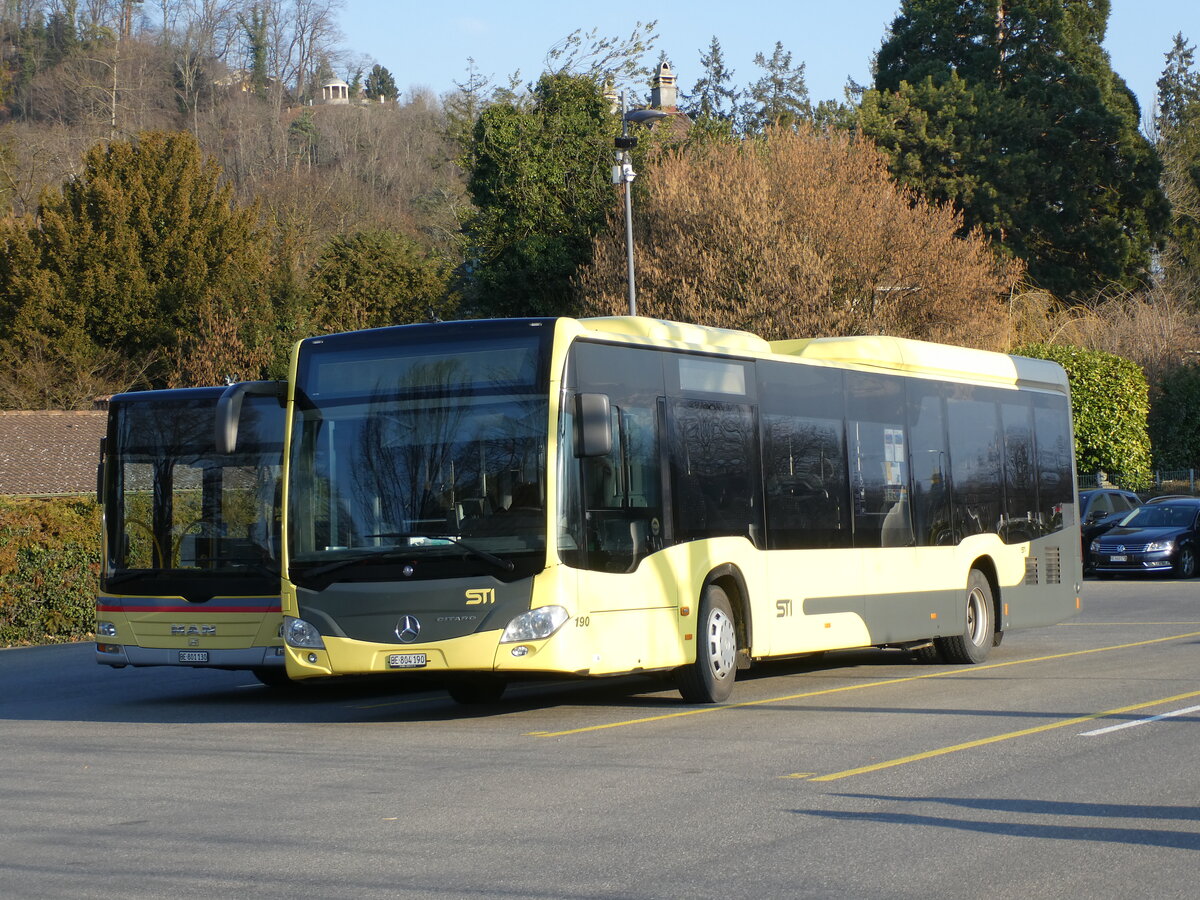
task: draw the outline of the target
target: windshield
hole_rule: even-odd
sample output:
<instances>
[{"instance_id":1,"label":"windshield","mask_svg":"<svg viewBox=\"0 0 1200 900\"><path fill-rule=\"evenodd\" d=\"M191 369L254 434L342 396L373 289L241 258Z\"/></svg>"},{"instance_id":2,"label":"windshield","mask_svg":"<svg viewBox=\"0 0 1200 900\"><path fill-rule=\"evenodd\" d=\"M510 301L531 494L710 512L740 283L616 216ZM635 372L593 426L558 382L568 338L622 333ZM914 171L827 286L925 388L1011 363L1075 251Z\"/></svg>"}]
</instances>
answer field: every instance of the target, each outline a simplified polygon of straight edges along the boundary
<instances>
[{"instance_id":1,"label":"windshield","mask_svg":"<svg viewBox=\"0 0 1200 900\"><path fill-rule=\"evenodd\" d=\"M338 571L338 578L393 578L395 566L419 558L441 558L445 565L421 568L422 577L451 577L479 571L502 572L543 564L545 549L545 467L548 408L542 377L542 335L481 334L464 336L461 326L409 326L309 342L302 348L293 425L289 492L288 557L292 577L303 580Z\"/></svg>"},{"instance_id":2,"label":"windshield","mask_svg":"<svg viewBox=\"0 0 1200 900\"><path fill-rule=\"evenodd\" d=\"M1190 526L1197 512L1197 508L1191 505L1185 506L1175 506L1164 504L1147 504L1135 509L1120 521L1120 525L1126 527L1148 528L1155 527L1173 527L1182 528Z\"/></svg>"},{"instance_id":3,"label":"windshield","mask_svg":"<svg viewBox=\"0 0 1200 900\"><path fill-rule=\"evenodd\" d=\"M204 389L132 394L114 398L110 409L105 517L108 534L106 573L110 582L148 578L235 576L262 578L265 593L278 591L276 505L282 458L283 410L274 398L248 398L241 411L239 452L229 456L217 455L214 446L215 403L221 391Z\"/></svg>"}]
</instances>

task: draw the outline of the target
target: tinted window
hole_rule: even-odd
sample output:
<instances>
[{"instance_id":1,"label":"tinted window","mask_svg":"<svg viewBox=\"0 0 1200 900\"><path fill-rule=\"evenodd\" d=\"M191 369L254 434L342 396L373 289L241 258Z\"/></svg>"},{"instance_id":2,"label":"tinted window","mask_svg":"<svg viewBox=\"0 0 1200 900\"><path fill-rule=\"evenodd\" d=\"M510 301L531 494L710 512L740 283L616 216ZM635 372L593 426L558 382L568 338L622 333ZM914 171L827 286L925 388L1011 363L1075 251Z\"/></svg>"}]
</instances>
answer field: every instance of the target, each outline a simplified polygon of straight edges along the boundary
<instances>
[{"instance_id":1,"label":"tinted window","mask_svg":"<svg viewBox=\"0 0 1200 900\"><path fill-rule=\"evenodd\" d=\"M907 466L908 452L904 423L906 402L903 380L896 377L878 376L847 372L847 430L854 525L854 546L859 547L878 547L911 546L914 540L909 511Z\"/></svg>"},{"instance_id":2,"label":"tinted window","mask_svg":"<svg viewBox=\"0 0 1200 900\"><path fill-rule=\"evenodd\" d=\"M998 425L996 402L980 397L986 392L967 386L956 386L947 404L952 481L956 523L961 536L997 531L1001 515L1003 449Z\"/></svg>"},{"instance_id":3,"label":"tinted window","mask_svg":"<svg viewBox=\"0 0 1200 900\"><path fill-rule=\"evenodd\" d=\"M218 391L136 393L116 401L110 409L105 520L108 531L108 573L165 571L210 576L242 574L260 576L275 590L264 564L278 556L278 480L281 468L284 412L275 398L247 397L242 408L237 453L217 455L214 445L214 414ZM156 591L181 589L163 582L150 588Z\"/></svg>"},{"instance_id":4,"label":"tinted window","mask_svg":"<svg viewBox=\"0 0 1200 900\"><path fill-rule=\"evenodd\" d=\"M957 543L951 522L948 458L945 434L945 414L940 390L935 383L912 379L909 383L909 435L912 487L911 500L915 542L922 547Z\"/></svg>"},{"instance_id":5,"label":"tinted window","mask_svg":"<svg viewBox=\"0 0 1200 900\"><path fill-rule=\"evenodd\" d=\"M775 549L849 547L851 539L844 431L843 375L837 370L806 366L763 363L759 365L764 448L763 455L768 547Z\"/></svg>"},{"instance_id":6,"label":"tinted window","mask_svg":"<svg viewBox=\"0 0 1200 900\"><path fill-rule=\"evenodd\" d=\"M1064 510L1073 510L1073 455L1069 403L1066 397L1036 393L1033 398L1037 465L1039 476L1039 510L1045 528L1050 531L1058 530L1067 525L1077 524L1073 518L1064 522Z\"/></svg>"},{"instance_id":7,"label":"tinted window","mask_svg":"<svg viewBox=\"0 0 1200 900\"><path fill-rule=\"evenodd\" d=\"M1003 428L1005 492L1005 512L1001 535L1007 543L1016 543L1033 539L1041 534L1042 528L1036 486L1033 432L1032 407L1028 398L1014 395L1002 400L1000 406Z\"/></svg>"},{"instance_id":8,"label":"tinted window","mask_svg":"<svg viewBox=\"0 0 1200 900\"><path fill-rule=\"evenodd\" d=\"M673 401L671 408L671 441L672 489L675 507L674 532L678 539L686 540L727 535L752 535L758 523L754 500L758 492L757 446L753 408L746 404L684 398Z\"/></svg>"},{"instance_id":9,"label":"tinted window","mask_svg":"<svg viewBox=\"0 0 1200 900\"><path fill-rule=\"evenodd\" d=\"M649 553L663 546L665 539L662 492L663 483L659 442L664 354L654 350L579 342L572 350L570 379L575 391L606 394L609 398L612 439L611 453L603 457L576 459L572 452L561 461L568 474L563 483L560 547L566 564L603 571L631 571ZM563 406L568 418L573 408L572 401Z\"/></svg>"}]
</instances>

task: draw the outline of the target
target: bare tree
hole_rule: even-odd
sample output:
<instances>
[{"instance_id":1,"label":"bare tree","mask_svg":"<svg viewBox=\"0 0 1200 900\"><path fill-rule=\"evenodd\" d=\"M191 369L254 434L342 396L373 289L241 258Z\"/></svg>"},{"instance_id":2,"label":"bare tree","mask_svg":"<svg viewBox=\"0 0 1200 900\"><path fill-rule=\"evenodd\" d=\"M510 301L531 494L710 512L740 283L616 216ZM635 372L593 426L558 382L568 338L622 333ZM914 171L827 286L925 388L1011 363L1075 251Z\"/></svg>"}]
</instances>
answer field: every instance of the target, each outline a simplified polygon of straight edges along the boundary
<instances>
[{"instance_id":1,"label":"bare tree","mask_svg":"<svg viewBox=\"0 0 1200 900\"><path fill-rule=\"evenodd\" d=\"M338 42L343 38L336 24L336 12L342 7L344 0L262 0L261 5L267 17L268 53L268 67L281 85L291 85L294 97L301 100L310 89L310 81L322 59L336 57L338 53Z\"/></svg>"}]
</instances>

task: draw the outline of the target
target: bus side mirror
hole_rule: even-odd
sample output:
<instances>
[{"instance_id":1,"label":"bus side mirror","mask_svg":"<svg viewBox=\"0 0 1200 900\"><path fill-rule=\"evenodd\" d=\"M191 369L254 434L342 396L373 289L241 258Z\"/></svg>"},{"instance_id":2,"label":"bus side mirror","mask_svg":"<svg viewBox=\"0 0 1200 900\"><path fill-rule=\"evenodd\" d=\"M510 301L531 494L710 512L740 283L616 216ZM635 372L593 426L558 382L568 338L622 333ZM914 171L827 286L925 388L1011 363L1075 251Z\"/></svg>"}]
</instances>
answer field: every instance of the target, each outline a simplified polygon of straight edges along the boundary
<instances>
[{"instance_id":1,"label":"bus side mirror","mask_svg":"<svg viewBox=\"0 0 1200 900\"><path fill-rule=\"evenodd\" d=\"M104 481L107 438L100 438L100 448L99 461L97 465L96 479L96 498L98 504L103 504L104 500Z\"/></svg>"},{"instance_id":2,"label":"bus side mirror","mask_svg":"<svg viewBox=\"0 0 1200 900\"><path fill-rule=\"evenodd\" d=\"M609 397L605 394L593 393L578 393L576 397L576 417L578 438L576 456L583 458L607 456L612 451L612 435Z\"/></svg>"},{"instance_id":3,"label":"bus side mirror","mask_svg":"<svg viewBox=\"0 0 1200 900\"><path fill-rule=\"evenodd\" d=\"M242 403L246 395L276 397L282 405L286 397L287 383L282 381L257 381L236 383L227 387L218 400L215 413L215 437L216 453L225 455L235 453Z\"/></svg>"}]
</instances>

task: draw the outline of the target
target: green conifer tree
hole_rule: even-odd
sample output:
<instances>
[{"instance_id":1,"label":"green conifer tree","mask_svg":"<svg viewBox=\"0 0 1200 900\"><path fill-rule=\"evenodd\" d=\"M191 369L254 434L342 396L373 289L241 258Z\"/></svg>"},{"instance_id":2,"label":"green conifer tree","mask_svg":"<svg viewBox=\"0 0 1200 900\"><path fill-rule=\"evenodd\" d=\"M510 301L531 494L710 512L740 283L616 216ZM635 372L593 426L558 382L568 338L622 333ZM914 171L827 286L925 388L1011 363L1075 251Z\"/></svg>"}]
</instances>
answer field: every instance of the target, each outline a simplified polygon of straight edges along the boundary
<instances>
[{"instance_id":1,"label":"green conifer tree","mask_svg":"<svg viewBox=\"0 0 1200 900\"><path fill-rule=\"evenodd\" d=\"M1195 70L1195 48L1180 33L1175 36L1172 48L1166 55L1166 66L1158 82L1157 146L1164 165L1163 186L1171 204L1172 216L1166 263L1177 274L1186 276L1189 281L1200 283L1200 73Z\"/></svg>"},{"instance_id":2,"label":"green conifer tree","mask_svg":"<svg viewBox=\"0 0 1200 900\"><path fill-rule=\"evenodd\" d=\"M1006 250L1026 261L1032 280L1063 299L1084 300L1110 285L1133 288L1148 274L1152 249L1162 241L1169 209L1159 186L1160 161L1139 130L1140 111L1132 92L1113 70L1102 45L1109 13L1109 0L1082 3L1048 0L905 0L878 54L874 91L864 96L860 128L890 154L897 179L932 199L952 202L963 211L965 227L978 226Z\"/></svg>"}]
</instances>

